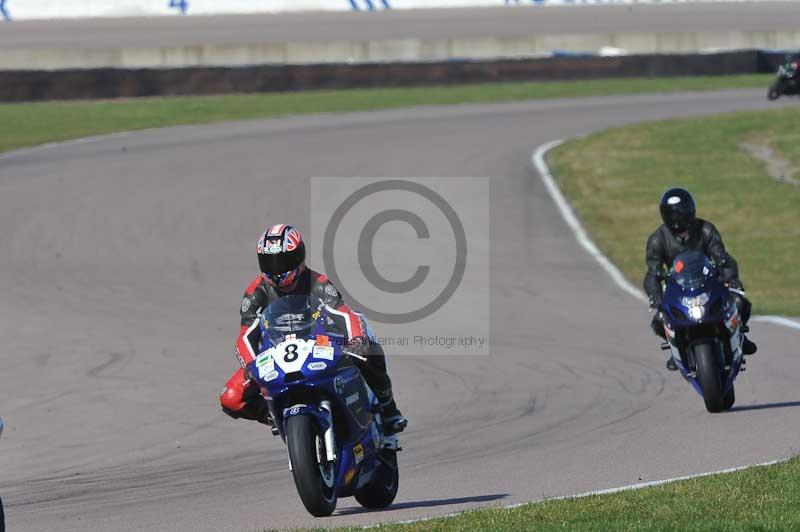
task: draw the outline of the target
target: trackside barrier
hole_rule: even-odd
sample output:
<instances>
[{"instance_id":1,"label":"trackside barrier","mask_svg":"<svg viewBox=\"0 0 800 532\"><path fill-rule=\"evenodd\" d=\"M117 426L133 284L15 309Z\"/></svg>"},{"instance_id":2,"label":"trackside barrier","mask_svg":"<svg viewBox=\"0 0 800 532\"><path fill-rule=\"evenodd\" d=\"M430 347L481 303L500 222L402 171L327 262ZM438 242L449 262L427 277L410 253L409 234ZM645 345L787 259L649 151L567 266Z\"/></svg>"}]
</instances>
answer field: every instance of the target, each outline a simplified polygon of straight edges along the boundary
<instances>
[{"instance_id":1,"label":"trackside barrier","mask_svg":"<svg viewBox=\"0 0 800 532\"><path fill-rule=\"evenodd\" d=\"M372 11L394 9L409 9L508 6L643 4L722 2L748 1L766 2L771 0L0 0L0 19L8 20L113 17L208 15L310 11Z\"/></svg>"},{"instance_id":2,"label":"trackside barrier","mask_svg":"<svg viewBox=\"0 0 800 532\"><path fill-rule=\"evenodd\" d=\"M270 65L230 68L216 67L200 67L173 69L78 69L47 71L39 70L14 70L0 71L0 101L14 102L59 99L87 99L179 95L265 92L426 85L443 85L500 81L573 80L619 77L651 77L709 75L730 75L772 71L783 56L779 53L767 53L754 50L711 54L662 54L601 57L568 56L532 59L477 61L468 60L418 63L380 63L293 65Z\"/></svg>"}]
</instances>

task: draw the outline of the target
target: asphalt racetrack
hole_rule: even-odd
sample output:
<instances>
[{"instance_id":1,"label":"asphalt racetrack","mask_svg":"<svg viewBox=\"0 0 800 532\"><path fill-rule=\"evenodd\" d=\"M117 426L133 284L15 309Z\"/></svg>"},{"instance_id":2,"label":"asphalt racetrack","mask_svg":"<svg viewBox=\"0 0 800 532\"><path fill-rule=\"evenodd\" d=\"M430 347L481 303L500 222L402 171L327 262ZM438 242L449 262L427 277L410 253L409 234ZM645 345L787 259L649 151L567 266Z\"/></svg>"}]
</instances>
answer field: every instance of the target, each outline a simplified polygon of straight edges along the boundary
<instances>
[{"instance_id":1,"label":"asphalt racetrack","mask_svg":"<svg viewBox=\"0 0 800 532\"><path fill-rule=\"evenodd\" d=\"M668 373L642 304L618 289L604 271L578 246L530 165L531 150L544 142L634 122L768 107L762 91L629 96L315 116L142 131L18 152L0 157L0 307L4 435L0 455L0 487L10 531L258 530L263 527L328 526L407 519L493 504L508 504L761 462L797 453L800 433L797 332L763 323L753 327L760 350L737 383L737 410L721 415L707 415L700 398L675 374ZM342 499L334 517L314 520L304 511L288 471L285 447L260 424L231 420L220 412L216 394L237 364L232 354L241 293L255 271L255 239L267 221L307 222L310 176L490 176L492 228L471 243L492 249L492 340L490 356L408 356L389 359L398 399L411 421L401 456L401 489L395 505L385 512L363 512L353 499Z\"/></svg>"},{"instance_id":2,"label":"asphalt racetrack","mask_svg":"<svg viewBox=\"0 0 800 532\"><path fill-rule=\"evenodd\" d=\"M253 44L293 41L315 41L397 39L411 38L440 39L459 37L512 38L544 33L692 32L763 31L797 31L797 6L792 2L743 2L657 5L577 6L540 6L470 9L399 10L387 12L335 12L183 17L17 21L0 25L0 49L71 48L91 49Z\"/></svg>"}]
</instances>

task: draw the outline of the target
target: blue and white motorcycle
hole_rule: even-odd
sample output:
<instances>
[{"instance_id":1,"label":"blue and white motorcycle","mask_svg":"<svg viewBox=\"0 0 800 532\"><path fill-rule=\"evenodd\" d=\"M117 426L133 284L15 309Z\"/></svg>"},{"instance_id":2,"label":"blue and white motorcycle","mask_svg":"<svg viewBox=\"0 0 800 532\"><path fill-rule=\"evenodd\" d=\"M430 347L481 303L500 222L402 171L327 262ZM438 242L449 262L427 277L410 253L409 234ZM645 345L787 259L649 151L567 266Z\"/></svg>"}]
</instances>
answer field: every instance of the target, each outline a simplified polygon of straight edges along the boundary
<instances>
[{"instance_id":1,"label":"blue and white motorcycle","mask_svg":"<svg viewBox=\"0 0 800 532\"><path fill-rule=\"evenodd\" d=\"M396 435L385 436L379 402L364 380L357 366L358 355L346 350L346 336L337 331L334 311L313 297L292 295L276 300L260 314L262 341L260 353L246 369L265 392L274 424L273 434L280 435L288 447L289 463L299 495L308 512L317 517L330 516L335 509L338 497L354 496L361 505L368 508L384 508L392 503L397 493L399 480L397 454L400 449Z\"/></svg>"},{"instance_id":2,"label":"blue and white motorcycle","mask_svg":"<svg viewBox=\"0 0 800 532\"><path fill-rule=\"evenodd\" d=\"M719 280L716 265L702 253L693 251L680 254L674 261L666 281L666 286L662 301L665 333L668 341L664 348L669 349L682 375L703 398L708 411L714 413L730 409L735 401L734 382L743 365L742 345L744 338L741 321L737 307L730 298L729 289Z\"/></svg>"}]
</instances>

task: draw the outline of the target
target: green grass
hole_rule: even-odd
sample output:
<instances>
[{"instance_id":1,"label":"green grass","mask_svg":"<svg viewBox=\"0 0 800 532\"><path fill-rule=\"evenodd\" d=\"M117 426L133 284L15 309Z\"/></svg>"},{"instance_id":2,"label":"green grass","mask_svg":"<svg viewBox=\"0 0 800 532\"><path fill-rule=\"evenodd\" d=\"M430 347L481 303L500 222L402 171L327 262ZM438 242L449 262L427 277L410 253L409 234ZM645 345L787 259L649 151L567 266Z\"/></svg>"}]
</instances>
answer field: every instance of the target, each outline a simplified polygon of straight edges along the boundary
<instances>
[{"instance_id":1,"label":"green grass","mask_svg":"<svg viewBox=\"0 0 800 532\"><path fill-rule=\"evenodd\" d=\"M534 503L512 509L491 509L472 511L448 518L442 518L410 524L380 526L376 530L392 532L437 531L512 531L525 530L548 531L687 531L800 531L800 457L786 463L665 484L661 486L606 495ZM355 528L340 528L340 532L360 530Z\"/></svg>"},{"instance_id":2,"label":"green grass","mask_svg":"<svg viewBox=\"0 0 800 532\"><path fill-rule=\"evenodd\" d=\"M0 105L0 152L31 145L127 130L299 114L384 109L423 105L513 101L528 99L675 91L714 90L732 88L766 87L771 77L763 75L740 76L600 80L567 82L498 83L440 87L377 89L192 97L153 98L102 102L53 102Z\"/></svg>"},{"instance_id":3,"label":"green grass","mask_svg":"<svg viewBox=\"0 0 800 532\"><path fill-rule=\"evenodd\" d=\"M713 222L721 232L728 250L739 262L740 274L757 313L800 316L800 187L780 182L768 175L765 164L739 148L738 143L743 140L767 145L798 169L796 177L800 177L800 109L750 112L707 118L650 123L610 130L564 144L549 155L548 159L561 187L599 246L633 283L640 287L645 269L644 250L647 237L660 223L658 202L663 191L670 186L684 186L694 193L698 207L698 216Z\"/></svg>"}]
</instances>

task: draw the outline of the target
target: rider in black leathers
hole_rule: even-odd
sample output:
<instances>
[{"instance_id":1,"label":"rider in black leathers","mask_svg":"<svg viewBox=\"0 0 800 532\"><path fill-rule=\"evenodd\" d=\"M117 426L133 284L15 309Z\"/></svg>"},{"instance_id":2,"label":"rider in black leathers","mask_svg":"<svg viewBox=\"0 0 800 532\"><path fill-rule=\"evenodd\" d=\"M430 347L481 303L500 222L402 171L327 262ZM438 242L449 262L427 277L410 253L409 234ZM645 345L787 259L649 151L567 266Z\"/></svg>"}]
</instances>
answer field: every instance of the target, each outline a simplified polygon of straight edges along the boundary
<instances>
[{"instance_id":1,"label":"rider in black leathers","mask_svg":"<svg viewBox=\"0 0 800 532\"><path fill-rule=\"evenodd\" d=\"M644 279L644 288L649 297L651 312L655 313L650 325L657 336L665 338L663 327L663 317L660 310L662 295L662 281L677 255L687 251L698 251L703 253L716 263L720 272L720 279L729 287L734 303L738 306L745 333L751 310L751 304L745 296L744 288L739 278L738 266L734 258L727 253L721 237L714 225L707 221L697 218L694 199L686 189L674 188L666 191L662 197L660 204L660 210L663 223L647 240L646 253L647 272ZM743 353L749 355L754 354L758 347L746 337L743 346ZM668 369L674 370L678 368L670 356L667 362Z\"/></svg>"},{"instance_id":2,"label":"rider in black leathers","mask_svg":"<svg viewBox=\"0 0 800 532\"><path fill-rule=\"evenodd\" d=\"M796 55L787 55L785 64L783 66L784 71L787 78L792 80L796 82L798 79L798 75L800 75L800 56Z\"/></svg>"}]
</instances>

